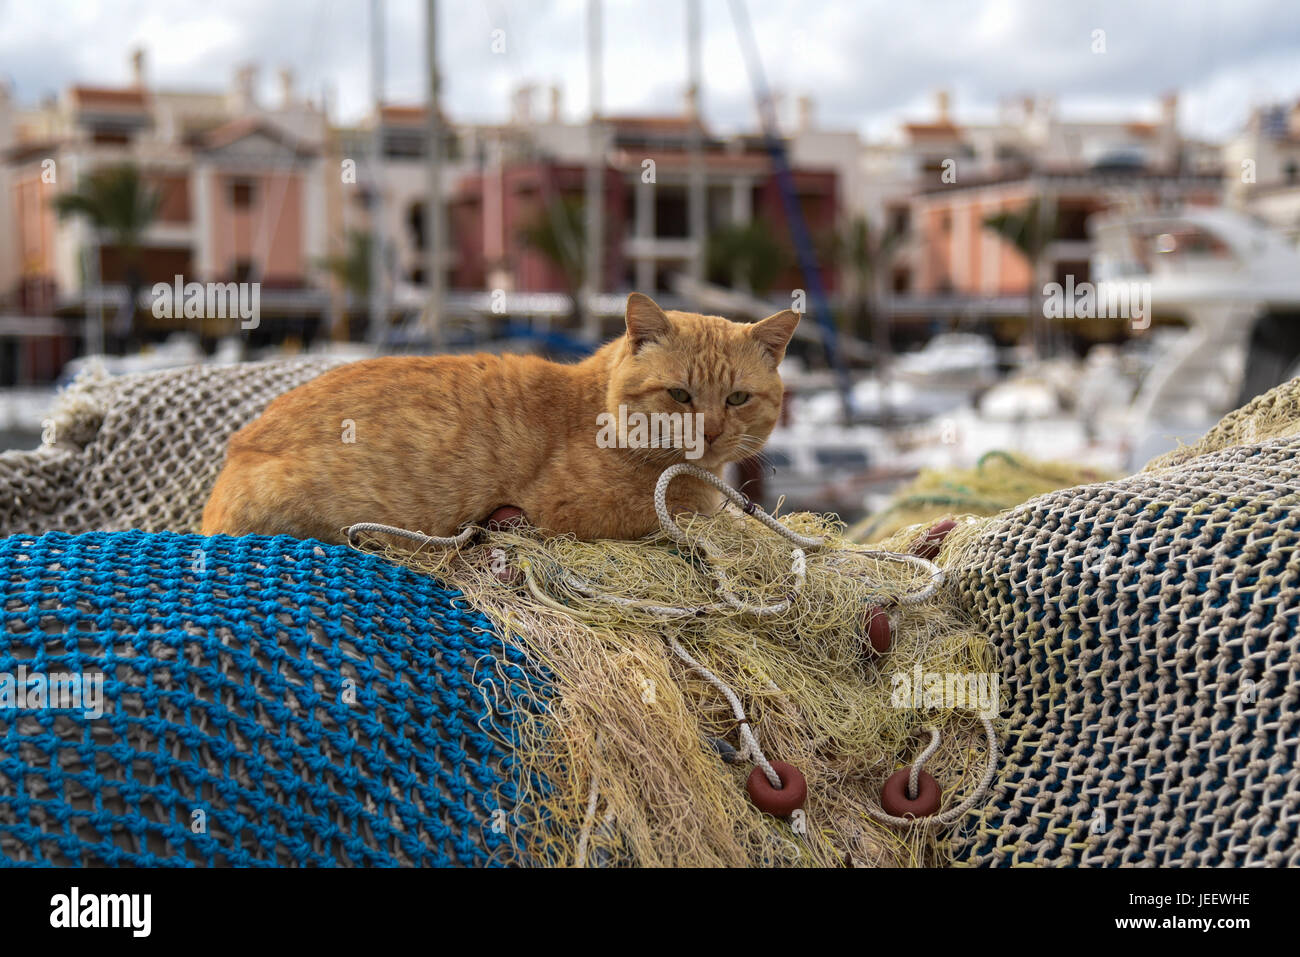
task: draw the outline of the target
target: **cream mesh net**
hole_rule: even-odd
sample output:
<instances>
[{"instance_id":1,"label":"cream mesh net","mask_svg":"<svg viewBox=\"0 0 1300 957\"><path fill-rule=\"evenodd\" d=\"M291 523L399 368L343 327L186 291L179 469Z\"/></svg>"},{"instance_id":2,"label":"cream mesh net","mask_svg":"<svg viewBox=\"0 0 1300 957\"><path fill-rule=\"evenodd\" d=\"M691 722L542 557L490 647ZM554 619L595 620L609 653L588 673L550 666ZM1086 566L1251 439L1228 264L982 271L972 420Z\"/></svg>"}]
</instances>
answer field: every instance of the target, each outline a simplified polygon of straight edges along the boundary
<instances>
[{"instance_id":1,"label":"cream mesh net","mask_svg":"<svg viewBox=\"0 0 1300 957\"><path fill-rule=\"evenodd\" d=\"M1300 500L1299 437L1291 437L1300 400L1300 380L1293 380L1231 414L1197 443L1160 458L1132 478L1045 494L987 523L950 561L960 566L958 586L966 602L995 637L1008 694L1005 769L985 807L960 836L959 849L971 864L1300 865L1300 778L1294 772L1300 741L1300 600Z\"/></svg>"},{"instance_id":2,"label":"cream mesh net","mask_svg":"<svg viewBox=\"0 0 1300 957\"><path fill-rule=\"evenodd\" d=\"M229 437L258 415L271 399L340 363L334 359L291 359L231 366L201 366L113 377L91 371L82 374L61 396L52 418L53 440L35 450L0 452L0 535L58 530L73 533L130 529L196 531L206 499L220 469Z\"/></svg>"}]
</instances>

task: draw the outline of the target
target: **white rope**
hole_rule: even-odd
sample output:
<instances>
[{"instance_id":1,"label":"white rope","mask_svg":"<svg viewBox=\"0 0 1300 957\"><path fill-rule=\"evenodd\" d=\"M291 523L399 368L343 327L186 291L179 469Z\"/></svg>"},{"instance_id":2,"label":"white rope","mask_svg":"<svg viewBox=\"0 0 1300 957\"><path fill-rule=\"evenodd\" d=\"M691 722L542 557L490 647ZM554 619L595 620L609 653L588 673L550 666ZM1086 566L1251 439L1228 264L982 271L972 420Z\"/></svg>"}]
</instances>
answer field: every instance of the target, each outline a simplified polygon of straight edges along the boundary
<instances>
[{"instance_id":1,"label":"white rope","mask_svg":"<svg viewBox=\"0 0 1300 957\"><path fill-rule=\"evenodd\" d=\"M900 596L891 596L891 601L900 605L917 604L932 597L945 580L944 572L934 563L917 555L858 547L849 544L839 546L831 560L832 564L845 565L840 555L851 555L869 557L902 562L916 566L930 576L930 583L924 588L916 592Z\"/></svg>"},{"instance_id":2,"label":"white rope","mask_svg":"<svg viewBox=\"0 0 1300 957\"><path fill-rule=\"evenodd\" d=\"M779 790L783 787L782 781L764 754L753 732L737 695L729 686L702 664L691 656L675 639L669 638L670 645L675 654L713 686L727 699L738 722L739 733L745 745L749 759L761 768L772 787Z\"/></svg>"},{"instance_id":3,"label":"white rope","mask_svg":"<svg viewBox=\"0 0 1300 957\"><path fill-rule=\"evenodd\" d=\"M711 472L689 463L678 463L667 468L658 479L654 495L655 508L662 528L669 537L682 544L690 544L688 537L668 511L666 503L667 490L673 481L681 475L688 475L709 484L722 493L731 503L756 519L773 531L802 548L816 548L825 544L825 538L805 536L795 532L767 513L755 503Z\"/></svg>"},{"instance_id":4,"label":"white rope","mask_svg":"<svg viewBox=\"0 0 1300 957\"><path fill-rule=\"evenodd\" d=\"M900 817L889 814L882 809L868 804L867 811L875 820L890 825L907 827L919 825L936 825L945 826L955 823L986 794L995 776L999 751L995 728L989 716L980 713L979 718L985 729L988 747L985 772L977 786L966 799L956 806L944 812L924 817ZM938 744L938 733L932 730L931 744L914 765L909 780L909 786L913 789L910 796L915 797L915 780L919 775L919 764L932 755Z\"/></svg>"},{"instance_id":5,"label":"white rope","mask_svg":"<svg viewBox=\"0 0 1300 957\"><path fill-rule=\"evenodd\" d=\"M672 541L699 549L710 561L708 567L723 603L695 606L658 606L619 596L603 595L593 586L572 575L566 576L566 584L588 597L669 617L699 616L730 609L757 617L780 614L788 610L806 582L806 550L819 550L827 545L825 537L803 535L791 529L711 472L689 463L678 463L664 470L656 483L654 505L662 530ZM771 604L757 605L744 601L734 593L725 575L715 564L711 548L704 539L693 543L667 508L667 493L672 482L684 475L698 479L718 490L731 504L796 546L791 552L792 574L795 580L790 594L785 600ZM944 581L944 573L937 565L918 556L879 550L849 547L839 549L847 553L903 562L919 567L930 576L929 585L917 592L896 598L898 604L913 604L930 598Z\"/></svg>"},{"instance_id":6,"label":"white rope","mask_svg":"<svg viewBox=\"0 0 1300 957\"><path fill-rule=\"evenodd\" d=\"M940 742L939 731L935 728L931 727L926 729L931 733L931 739L929 744L913 764L909 776L907 795L910 800L915 800L918 795L918 788L919 776L924 764L938 749Z\"/></svg>"},{"instance_id":7,"label":"white rope","mask_svg":"<svg viewBox=\"0 0 1300 957\"><path fill-rule=\"evenodd\" d=\"M784 786L763 752L751 728L738 696L731 687L700 662L691 656L679 642L669 636L668 641L671 649L684 663L720 692L728 702L737 721L743 748L738 753L741 759L758 765L773 787L779 790ZM526 584L532 594L546 606L561 612L584 617L578 610L569 608L556 601L537 583L531 563L524 563L523 568ZM581 591L575 576L568 575L564 579L573 587ZM651 612L659 607L638 602L637 607ZM681 609L661 609L665 612L674 613ZM629 600L621 599L620 604Z\"/></svg>"},{"instance_id":8,"label":"white rope","mask_svg":"<svg viewBox=\"0 0 1300 957\"><path fill-rule=\"evenodd\" d=\"M646 613L663 617L699 617L710 612L731 614L735 609L726 603L714 603L697 606L665 606L636 599L601 593L594 585L567 571L560 579L566 586L588 598L627 608L633 608Z\"/></svg>"},{"instance_id":9,"label":"white rope","mask_svg":"<svg viewBox=\"0 0 1300 957\"><path fill-rule=\"evenodd\" d=\"M462 529L457 535L442 537L426 535L420 532L376 523L360 523L345 527L344 531L350 545L356 547L357 537L362 533L378 533L392 535L435 547L458 548L469 543L483 529L474 525L469 525Z\"/></svg>"}]
</instances>

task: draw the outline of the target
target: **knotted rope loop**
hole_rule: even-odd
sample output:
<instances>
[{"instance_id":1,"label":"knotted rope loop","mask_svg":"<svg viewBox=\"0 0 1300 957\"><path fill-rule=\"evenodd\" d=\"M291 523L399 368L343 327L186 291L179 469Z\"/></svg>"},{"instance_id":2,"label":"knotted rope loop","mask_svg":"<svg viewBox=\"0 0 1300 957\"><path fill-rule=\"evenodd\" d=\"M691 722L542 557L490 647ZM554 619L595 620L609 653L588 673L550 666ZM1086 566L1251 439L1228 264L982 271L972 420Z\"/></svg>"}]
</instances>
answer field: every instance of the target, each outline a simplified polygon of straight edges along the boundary
<instances>
[{"instance_id":1,"label":"knotted rope loop","mask_svg":"<svg viewBox=\"0 0 1300 957\"><path fill-rule=\"evenodd\" d=\"M482 527L473 524L467 525L456 535L443 537L426 535L421 532L375 523L358 523L343 528L350 546L357 547L359 535L363 533L380 533L403 538L433 547L450 548L458 548L469 544L483 531Z\"/></svg>"},{"instance_id":2,"label":"knotted rope loop","mask_svg":"<svg viewBox=\"0 0 1300 957\"><path fill-rule=\"evenodd\" d=\"M947 811L925 817L901 817L890 814L878 807L868 804L867 811L873 819L892 826L909 827L924 825L948 826L956 822L984 797L993 781L1000 752L995 729L989 715L981 713L978 717L985 730L988 750L985 771L980 781L967 798ZM937 750L939 743L938 731L931 728L931 741L913 765L909 775L908 788L909 796L914 799L918 792L918 779L923 765Z\"/></svg>"}]
</instances>

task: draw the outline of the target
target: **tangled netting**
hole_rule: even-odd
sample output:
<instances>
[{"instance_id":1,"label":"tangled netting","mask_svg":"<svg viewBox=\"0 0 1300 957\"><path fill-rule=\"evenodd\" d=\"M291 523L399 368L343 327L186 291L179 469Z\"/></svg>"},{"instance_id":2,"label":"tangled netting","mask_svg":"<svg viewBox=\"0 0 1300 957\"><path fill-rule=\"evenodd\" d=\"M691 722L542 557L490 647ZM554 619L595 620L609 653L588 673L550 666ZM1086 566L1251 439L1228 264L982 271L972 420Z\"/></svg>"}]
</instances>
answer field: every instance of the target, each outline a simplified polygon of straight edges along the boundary
<instances>
[{"instance_id":1,"label":"tangled netting","mask_svg":"<svg viewBox=\"0 0 1300 957\"><path fill-rule=\"evenodd\" d=\"M34 708L38 685L24 692L27 706L0 708L0 863L63 865L484 865L507 862L515 784L512 718L499 702L529 702L546 691L522 666L522 653L494 636L487 621L430 578L348 549L288 539L129 533L15 536L0 541L0 589L7 637L0 647L0 675L88 676L79 696L66 689L56 703L78 707ZM102 675L102 702L96 707L89 687Z\"/></svg>"},{"instance_id":2,"label":"tangled netting","mask_svg":"<svg viewBox=\"0 0 1300 957\"><path fill-rule=\"evenodd\" d=\"M657 865L910 865L942 862L944 828L980 800L996 759L997 688L951 700L923 696L919 675L991 675L990 642L937 597L935 568L916 557L855 548L832 520L800 512L775 523L760 511L739 509L677 523L661 514L665 533L651 541L589 543L501 530L480 540L436 539L421 547L367 525L361 538L394 560L450 581L554 676L554 706L520 724L515 756L531 780L548 782L546 792L527 792L519 808L521 849L528 858L555 864ZM880 806L884 782L923 754L945 793L941 813L916 821L899 820ZM807 780L808 802L787 820L765 814L746 796L746 779L772 770L766 758L794 765ZM890 617L895 638L881 655L866 640L871 608ZM674 470L661 479L658 502Z\"/></svg>"},{"instance_id":3,"label":"tangled netting","mask_svg":"<svg viewBox=\"0 0 1300 957\"><path fill-rule=\"evenodd\" d=\"M72 533L134 529L197 531L204 505L222 465L229 436L256 417L273 398L339 364L338 358L299 358L230 366L201 366L112 377L93 369L84 373L63 393L46 429L46 443L36 450L0 452L0 535L60 530Z\"/></svg>"},{"instance_id":4,"label":"tangled netting","mask_svg":"<svg viewBox=\"0 0 1300 957\"><path fill-rule=\"evenodd\" d=\"M1174 453L1131 478L1043 495L991 522L962 528L944 556L968 605L1000 640L998 651L1009 698L1006 771L973 825L964 829L957 852L972 864L1300 865L1300 778L1295 771L1300 742L1300 447L1297 380L1252 403L1259 420L1238 411L1189 452ZM1231 445L1250 435L1253 444Z\"/></svg>"}]
</instances>

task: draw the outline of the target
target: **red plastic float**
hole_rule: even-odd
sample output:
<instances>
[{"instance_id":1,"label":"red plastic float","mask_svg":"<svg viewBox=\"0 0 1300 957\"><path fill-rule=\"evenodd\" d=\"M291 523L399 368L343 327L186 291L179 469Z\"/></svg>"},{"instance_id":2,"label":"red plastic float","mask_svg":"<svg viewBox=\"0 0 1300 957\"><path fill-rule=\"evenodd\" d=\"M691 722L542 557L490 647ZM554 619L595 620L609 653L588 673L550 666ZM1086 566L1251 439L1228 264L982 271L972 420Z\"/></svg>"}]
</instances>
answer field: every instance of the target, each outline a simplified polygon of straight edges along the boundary
<instances>
[{"instance_id":1,"label":"red plastic float","mask_svg":"<svg viewBox=\"0 0 1300 957\"><path fill-rule=\"evenodd\" d=\"M506 529L523 527L527 524L523 510L515 506L506 505L498 508L489 515L486 522L486 527L491 531L501 531Z\"/></svg>"},{"instance_id":2,"label":"red plastic float","mask_svg":"<svg viewBox=\"0 0 1300 957\"><path fill-rule=\"evenodd\" d=\"M917 818L930 816L938 811L941 803L941 790L935 778L923 769L918 773L917 796L913 799L908 796L907 790L911 769L905 768L897 771L884 783L881 796L881 807L887 813L896 817L912 817Z\"/></svg>"},{"instance_id":3,"label":"red plastic float","mask_svg":"<svg viewBox=\"0 0 1300 957\"><path fill-rule=\"evenodd\" d=\"M911 548L912 553L926 560L933 560L939 553L946 536L957 525L954 519L944 519L929 528L924 534Z\"/></svg>"},{"instance_id":4,"label":"red plastic float","mask_svg":"<svg viewBox=\"0 0 1300 957\"><path fill-rule=\"evenodd\" d=\"M892 644L892 624L886 610L877 604L868 607L864 617L864 627L866 636L871 646L877 654L882 654L888 651Z\"/></svg>"},{"instance_id":5,"label":"red plastic float","mask_svg":"<svg viewBox=\"0 0 1300 957\"><path fill-rule=\"evenodd\" d=\"M787 763L779 761L770 761L771 766L782 783L782 788L778 790L771 785L761 767L755 766L747 780L747 790L754 805L764 812L780 818L788 817L796 810L802 807L806 799L807 791L806 779L798 769Z\"/></svg>"},{"instance_id":6,"label":"red plastic float","mask_svg":"<svg viewBox=\"0 0 1300 957\"><path fill-rule=\"evenodd\" d=\"M517 583L521 577L521 571L513 565L506 564L493 572L495 578L504 584L509 585L513 585Z\"/></svg>"}]
</instances>

